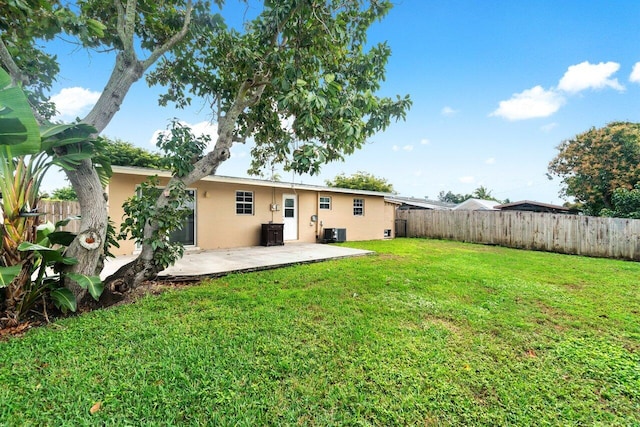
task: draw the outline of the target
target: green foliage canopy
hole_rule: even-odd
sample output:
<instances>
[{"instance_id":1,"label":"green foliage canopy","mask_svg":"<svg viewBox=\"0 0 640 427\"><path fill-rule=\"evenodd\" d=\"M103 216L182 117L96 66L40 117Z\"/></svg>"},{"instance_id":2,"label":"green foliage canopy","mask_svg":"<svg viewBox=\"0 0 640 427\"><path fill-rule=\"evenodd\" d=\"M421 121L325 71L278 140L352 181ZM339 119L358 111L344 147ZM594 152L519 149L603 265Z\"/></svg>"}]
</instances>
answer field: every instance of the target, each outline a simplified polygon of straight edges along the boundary
<instances>
[{"instance_id":1,"label":"green foliage canopy","mask_svg":"<svg viewBox=\"0 0 640 427\"><path fill-rule=\"evenodd\" d=\"M53 191L50 198L54 200L70 201L74 201L78 199L75 190L70 186L65 186L67 187L58 188Z\"/></svg>"},{"instance_id":2,"label":"green foliage canopy","mask_svg":"<svg viewBox=\"0 0 640 427\"><path fill-rule=\"evenodd\" d=\"M612 197L612 208L610 209L605 208L600 211L600 216L640 219L640 182L633 189L619 188L614 191Z\"/></svg>"},{"instance_id":3,"label":"green foliage canopy","mask_svg":"<svg viewBox=\"0 0 640 427\"><path fill-rule=\"evenodd\" d=\"M593 128L561 143L558 147L559 153L550 163L548 169L550 175L555 175L561 178L563 187L561 196L574 198L576 202L583 205L585 213L596 215L604 208L611 210L613 206L613 196L617 188L631 190L640 180L640 123L614 122L602 128Z\"/></svg>"},{"instance_id":4,"label":"green foliage canopy","mask_svg":"<svg viewBox=\"0 0 640 427\"><path fill-rule=\"evenodd\" d=\"M441 190L438 196L438 200L442 202L452 203L459 204L469 199L474 198L484 200L492 200L501 202L492 195L492 191L483 186L480 186L474 190L471 194L457 194L450 191L445 192Z\"/></svg>"},{"instance_id":5,"label":"green foliage canopy","mask_svg":"<svg viewBox=\"0 0 640 427\"><path fill-rule=\"evenodd\" d=\"M175 102L179 107L190 104L193 96L208 97L217 113L220 136L243 142L248 137L254 137L251 172L257 174L274 163L283 163L285 170L315 174L325 162L340 160L363 146L367 139L390 124L391 120L404 118L411 102L408 96L392 99L375 95L385 77L385 67L391 51L386 43L369 44L366 35L369 26L386 15L391 6L390 1L337 0L310 2L285 0L276 2L266 1L262 13L254 20L245 24L245 31L241 32L220 26L199 29L196 37L178 46L173 55L163 59L148 79L151 83L165 85L169 89L161 99L161 103ZM236 121L235 126L224 128L223 123L229 116Z\"/></svg>"},{"instance_id":6,"label":"green foliage canopy","mask_svg":"<svg viewBox=\"0 0 640 427\"><path fill-rule=\"evenodd\" d=\"M442 202L457 204L461 203L473 197L471 194L466 194L466 195L454 193L451 191L443 192L445 191L441 191L438 195L438 200Z\"/></svg>"},{"instance_id":7,"label":"green foliage canopy","mask_svg":"<svg viewBox=\"0 0 640 427\"><path fill-rule=\"evenodd\" d=\"M162 155L134 146L132 143L119 139L111 140L106 138L102 138L106 143L104 147L105 153L111 161L112 165L140 167L152 168L159 169L163 167Z\"/></svg>"},{"instance_id":8,"label":"green foliage canopy","mask_svg":"<svg viewBox=\"0 0 640 427\"><path fill-rule=\"evenodd\" d=\"M332 187L354 189L373 191L388 193L394 193L393 185L383 178L379 178L367 172L360 171L350 176L346 176L344 173L338 175L332 180L326 180L325 182L327 186Z\"/></svg>"}]
</instances>

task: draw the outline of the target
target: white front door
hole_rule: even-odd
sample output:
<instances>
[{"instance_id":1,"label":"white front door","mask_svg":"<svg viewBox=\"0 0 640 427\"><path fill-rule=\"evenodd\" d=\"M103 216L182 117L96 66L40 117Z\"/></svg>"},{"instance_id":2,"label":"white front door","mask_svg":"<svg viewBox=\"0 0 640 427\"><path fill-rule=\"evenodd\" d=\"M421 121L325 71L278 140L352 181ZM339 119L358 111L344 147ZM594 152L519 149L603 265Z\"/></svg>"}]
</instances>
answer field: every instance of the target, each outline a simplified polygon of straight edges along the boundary
<instances>
[{"instance_id":1,"label":"white front door","mask_svg":"<svg viewBox=\"0 0 640 427\"><path fill-rule=\"evenodd\" d=\"M297 195L287 194L283 194L283 219L284 227L283 236L284 240L298 240L298 235L297 200Z\"/></svg>"}]
</instances>

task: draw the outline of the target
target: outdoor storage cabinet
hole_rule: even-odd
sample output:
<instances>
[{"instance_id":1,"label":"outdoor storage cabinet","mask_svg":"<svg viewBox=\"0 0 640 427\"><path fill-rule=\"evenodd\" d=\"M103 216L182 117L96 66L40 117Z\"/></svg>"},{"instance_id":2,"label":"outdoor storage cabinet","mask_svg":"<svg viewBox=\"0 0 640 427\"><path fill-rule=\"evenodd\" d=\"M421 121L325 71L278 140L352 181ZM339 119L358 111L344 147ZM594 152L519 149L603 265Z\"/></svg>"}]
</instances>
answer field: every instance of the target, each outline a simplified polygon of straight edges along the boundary
<instances>
[{"instance_id":1,"label":"outdoor storage cabinet","mask_svg":"<svg viewBox=\"0 0 640 427\"><path fill-rule=\"evenodd\" d=\"M269 246L284 245L283 233L284 231L284 224L280 223L269 223L265 224L262 224L261 235L261 246Z\"/></svg>"}]
</instances>

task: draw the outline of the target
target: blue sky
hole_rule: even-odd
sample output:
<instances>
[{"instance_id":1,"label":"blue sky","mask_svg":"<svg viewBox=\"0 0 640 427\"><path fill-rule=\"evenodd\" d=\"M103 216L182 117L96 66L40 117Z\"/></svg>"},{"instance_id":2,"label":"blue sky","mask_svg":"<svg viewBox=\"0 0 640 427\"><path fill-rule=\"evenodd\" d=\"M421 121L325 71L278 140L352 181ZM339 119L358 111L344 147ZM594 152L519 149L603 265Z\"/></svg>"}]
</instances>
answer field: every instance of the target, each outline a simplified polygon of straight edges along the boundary
<instances>
[{"instance_id":1,"label":"blue sky","mask_svg":"<svg viewBox=\"0 0 640 427\"><path fill-rule=\"evenodd\" d=\"M385 20L375 25L370 33L370 42L387 41L393 51L381 95L410 94L414 104L405 122L399 122L377 135L361 150L340 163L326 165L320 176L301 176L283 173L282 180L320 185L340 173L351 174L362 170L387 179L401 195L436 198L440 191L469 193L482 184L496 197L513 201L527 199L550 203L561 203L559 182L546 179L547 165L556 154L558 143L592 127L601 127L612 121L640 121L640 44L640 2L633 0L494 1L490 0L398 0ZM209 112L200 106L184 111L157 107L158 88L148 88L143 81L132 88L121 109L104 133L152 150L155 131L165 129L169 119L175 116L201 130L210 119ZM65 43L57 42L51 48L59 54L61 74L53 92L63 119L70 119L86 113L106 83L114 59L97 53L87 54ZM245 176L249 163L249 145L238 145L232 149L232 158L219 168L220 175ZM256 11L230 1L224 13L233 24ZM48 190L65 184L59 178L53 178L43 185Z\"/></svg>"}]
</instances>

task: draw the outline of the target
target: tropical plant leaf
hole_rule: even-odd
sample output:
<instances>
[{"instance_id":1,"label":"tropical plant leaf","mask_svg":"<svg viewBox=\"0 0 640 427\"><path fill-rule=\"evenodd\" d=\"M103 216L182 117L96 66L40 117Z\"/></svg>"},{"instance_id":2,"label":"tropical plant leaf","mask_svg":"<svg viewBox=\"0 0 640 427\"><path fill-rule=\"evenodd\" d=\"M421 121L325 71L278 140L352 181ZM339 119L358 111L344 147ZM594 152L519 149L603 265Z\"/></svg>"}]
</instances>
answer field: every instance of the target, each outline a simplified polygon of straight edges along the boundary
<instances>
[{"instance_id":1,"label":"tropical plant leaf","mask_svg":"<svg viewBox=\"0 0 640 427\"><path fill-rule=\"evenodd\" d=\"M76 234L66 231L57 231L48 235L49 242L53 245L57 244L65 246L69 246L75 238Z\"/></svg>"},{"instance_id":2,"label":"tropical plant leaf","mask_svg":"<svg viewBox=\"0 0 640 427\"><path fill-rule=\"evenodd\" d=\"M67 277L73 280L78 283L78 285L85 289L88 289L89 292L96 301L98 301L100 296L104 290L104 285L98 276L88 276L76 273L68 273Z\"/></svg>"},{"instance_id":3,"label":"tropical plant leaf","mask_svg":"<svg viewBox=\"0 0 640 427\"><path fill-rule=\"evenodd\" d=\"M37 244L29 242L22 242L18 247L19 252L20 251L33 251L44 252L51 251L58 252L57 250L52 248Z\"/></svg>"},{"instance_id":4,"label":"tropical plant leaf","mask_svg":"<svg viewBox=\"0 0 640 427\"><path fill-rule=\"evenodd\" d=\"M64 312L68 310L75 312L77 309L77 303L74 295L69 289L65 288L59 288L51 291L50 295L53 302L56 307Z\"/></svg>"},{"instance_id":5,"label":"tropical plant leaf","mask_svg":"<svg viewBox=\"0 0 640 427\"><path fill-rule=\"evenodd\" d=\"M50 148L57 146L65 145L65 143L59 144L59 142L72 139L70 138L81 138L81 141L88 139L90 135L96 132L95 128L87 124L81 123L73 123L71 124L56 124L44 126L40 130L42 139L47 142L47 147ZM50 144L57 144L55 145L48 145Z\"/></svg>"},{"instance_id":6,"label":"tropical plant leaf","mask_svg":"<svg viewBox=\"0 0 640 427\"><path fill-rule=\"evenodd\" d=\"M55 229L68 225L70 221L74 220L78 220L82 218L79 216L72 216L68 217L55 223Z\"/></svg>"},{"instance_id":7,"label":"tropical plant leaf","mask_svg":"<svg viewBox=\"0 0 640 427\"><path fill-rule=\"evenodd\" d=\"M12 266L8 267L0 267L0 288L3 288L9 285L9 284L20 272L22 268L22 264Z\"/></svg>"},{"instance_id":8,"label":"tropical plant leaf","mask_svg":"<svg viewBox=\"0 0 640 427\"><path fill-rule=\"evenodd\" d=\"M47 222L42 224L38 225L37 229L37 234L36 241L40 243L42 243L45 238L55 231L55 227L51 222Z\"/></svg>"},{"instance_id":9,"label":"tropical plant leaf","mask_svg":"<svg viewBox=\"0 0 640 427\"><path fill-rule=\"evenodd\" d=\"M66 265L73 265L78 263L77 258L65 257L63 256L60 249L56 249L38 244L27 242L23 242L18 246L18 250L23 252L30 251L34 251L39 253L42 257L46 263L57 262L62 263Z\"/></svg>"},{"instance_id":10,"label":"tropical plant leaf","mask_svg":"<svg viewBox=\"0 0 640 427\"><path fill-rule=\"evenodd\" d=\"M39 128L27 99L22 89L11 85L11 79L7 72L0 68L0 146L11 146L11 156L19 156L37 153L40 149L41 145L40 140Z\"/></svg>"}]
</instances>

